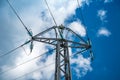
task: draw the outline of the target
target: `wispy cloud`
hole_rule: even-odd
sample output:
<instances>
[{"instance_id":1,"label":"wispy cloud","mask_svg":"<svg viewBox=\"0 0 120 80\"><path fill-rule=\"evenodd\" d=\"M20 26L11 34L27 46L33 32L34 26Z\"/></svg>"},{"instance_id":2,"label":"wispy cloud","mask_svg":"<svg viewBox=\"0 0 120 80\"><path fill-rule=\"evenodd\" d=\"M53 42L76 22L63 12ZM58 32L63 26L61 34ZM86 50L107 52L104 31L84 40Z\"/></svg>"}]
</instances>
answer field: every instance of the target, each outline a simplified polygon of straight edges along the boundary
<instances>
[{"instance_id":1,"label":"wispy cloud","mask_svg":"<svg viewBox=\"0 0 120 80\"><path fill-rule=\"evenodd\" d=\"M105 21L107 11L102 9L100 10L98 10L97 16L99 17L101 21L105 22L106 20Z\"/></svg>"},{"instance_id":2,"label":"wispy cloud","mask_svg":"<svg viewBox=\"0 0 120 80\"><path fill-rule=\"evenodd\" d=\"M86 32L85 27L80 23L82 22L76 21L75 21L70 24L69 25L70 28L77 33L82 36L85 36L86 34Z\"/></svg>"},{"instance_id":3,"label":"wispy cloud","mask_svg":"<svg viewBox=\"0 0 120 80\"><path fill-rule=\"evenodd\" d=\"M104 3L108 3L114 1L112 0L104 0Z\"/></svg>"},{"instance_id":4,"label":"wispy cloud","mask_svg":"<svg viewBox=\"0 0 120 80\"><path fill-rule=\"evenodd\" d=\"M81 55L80 55L76 58L72 58L71 61L72 64L78 64L76 65L78 66L74 67L73 68L77 74L76 74L78 78L82 77L88 73L86 72L92 71L92 67L90 65L91 63L89 58L85 58Z\"/></svg>"},{"instance_id":5,"label":"wispy cloud","mask_svg":"<svg viewBox=\"0 0 120 80\"><path fill-rule=\"evenodd\" d=\"M100 36L104 36L109 37L111 34L111 32L107 29L103 27L99 29L98 32L97 36L99 37Z\"/></svg>"}]
</instances>

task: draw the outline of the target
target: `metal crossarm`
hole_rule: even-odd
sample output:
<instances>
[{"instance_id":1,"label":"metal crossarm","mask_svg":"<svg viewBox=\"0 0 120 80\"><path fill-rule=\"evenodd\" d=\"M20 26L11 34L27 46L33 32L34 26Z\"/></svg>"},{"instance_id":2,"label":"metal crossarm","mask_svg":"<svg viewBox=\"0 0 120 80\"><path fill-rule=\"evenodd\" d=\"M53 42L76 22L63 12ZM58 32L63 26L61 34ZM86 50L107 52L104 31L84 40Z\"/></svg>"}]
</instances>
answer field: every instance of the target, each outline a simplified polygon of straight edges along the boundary
<instances>
[{"instance_id":1,"label":"metal crossarm","mask_svg":"<svg viewBox=\"0 0 120 80\"><path fill-rule=\"evenodd\" d=\"M56 46L56 55L55 70L55 80L61 80L62 77L64 80L71 80L71 74L70 63L69 56L69 52L68 48L77 48L81 50L86 50L92 47L91 46L91 45L86 42L88 41L86 41L79 35L73 31L69 28L67 28L62 25L63 26L57 26L59 27L55 26L54 26L50 28L49 28L46 30L34 36L33 36L32 40L35 41L44 43ZM72 39L68 39L65 37L60 38L62 37L55 38L57 37L51 38L46 37L43 35L53 30L53 29L57 29L55 28L59 29L59 30L61 34L59 35L63 35L64 34L63 31L67 31L76 37L81 41L77 42L79 41L70 40ZM81 51L79 52L84 52L82 51Z\"/></svg>"},{"instance_id":2,"label":"metal crossarm","mask_svg":"<svg viewBox=\"0 0 120 80\"><path fill-rule=\"evenodd\" d=\"M53 15L47 2L47 0L44 0L47 6L51 16L55 24L55 26L49 28L33 36L32 32L27 27L20 17L15 9L9 1L10 0L7 0L8 3L11 8L21 23L24 27L31 39L26 42L20 46L12 50L7 53L3 54L5 55L0 55L0 57L2 57L13 52L14 51L25 45L30 43L30 53L32 53L33 48L34 44L33 46L33 41L41 42L47 44L53 45L56 48L52 50L56 50L56 54L55 67L55 80L72 80L71 76L70 61L69 57L72 57L70 56L69 55L69 49L68 51L69 48L80 49L74 53L76 54L72 54L72 56L77 54L82 53L88 50L89 48L90 52L90 56L93 61L93 54L91 48L91 43L87 33L86 33L87 37L87 40L86 40L78 34L71 29L67 27L65 27L62 25L58 26ZM49 36L45 36L46 32L48 34L50 32L54 33L52 35L48 37ZM83 21L84 25L85 25L84 19L83 18L84 18L82 14L82 11L81 14ZM22 64L19 65L22 65L30 61L32 60L30 60ZM77 1L80 8L79 2L78 0ZM38 57L33 58L35 59ZM63 33L66 32L66 34ZM87 32L87 28L86 31ZM72 40L71 38L72 36Z\"/></svg>"}]
</instances>

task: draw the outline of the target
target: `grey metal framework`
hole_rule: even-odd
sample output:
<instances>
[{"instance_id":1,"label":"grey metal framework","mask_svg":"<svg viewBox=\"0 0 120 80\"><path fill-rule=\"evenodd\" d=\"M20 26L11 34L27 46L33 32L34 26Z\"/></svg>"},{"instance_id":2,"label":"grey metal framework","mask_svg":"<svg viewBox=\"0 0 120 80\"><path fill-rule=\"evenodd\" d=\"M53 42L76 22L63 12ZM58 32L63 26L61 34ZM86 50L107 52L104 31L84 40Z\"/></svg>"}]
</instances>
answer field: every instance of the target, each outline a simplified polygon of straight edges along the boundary
<instances>
[{"instance_id":1,"label":"grey metal framework","mask_svg":"<svg viewBox=\"0 0 120 80\"><path fill-rule=\"evenodd\" d=\"M81 50L80 52L87 50L91 48L91 45L86 41L79 35L73 31L69 28L65 27L62 25L58 26L54 26L36 35L31 38L30 42L35 41L45 43L52 45L54 45L56 48L56 55L55 70L55 80L71 80L71 71L70 67L69 50L68 48L77 48ZM63 37L64 33L63 35L63 31L67 32L68 33L72 33L72 35L74 35L81 40L79 41L81 42L79 42L72 40L67 39L67 37ZM48 32L52 30L55 30L55 35L57 35L55 38L44 38L41 36ZM58 37L58 34L61 36L62 37Z\"/></svg>"},{"instance_id":2,"label":"grey metal framework","mask_svg":"<svg viewBox=\"0 0 120 80\"><path fill-rule=\"evenodd\" d=\"M57 26L57 25L47 29L42 32L41 32L36 35L34 37L29 29L27 29L26 25L25 25L20 17L10 3L9 0L7 0L7 1L11 8L18 18L26 30L28 34L31 38L31 39L20 46L14 49L9 52L10 53L19 48L29 43L30 43L30 52L32 52L33 46L33 41L41 42L43 43L52 45L56 47L55 50L56 48L56 54L55 69L55 80L71 80L72 78L71 79L71 74L70 63L69 48L73 48L78 49L80 50L75 54L80 53L81 53L88 50L89 48L90 50L90 55L91 59L93 59L93 55L92 53L91 46L89 38L86 40L85 40L79 35L75 32L69 28L62 26L64 25ZM54 34L55 36L54 37L50 36L49 38L47 37L43 37L44 34L48 33L54 30L55 34ZM55 23L56 23L52 14L47 3L47 0L46 3ZM70 34L71 34L72 38L74 34L74 38L78 38L76 40L72 39L69 38ZM66 35L63 33L66 32ZM5 55L8 54L7 52Z\"/></svg>"}]
</instances>

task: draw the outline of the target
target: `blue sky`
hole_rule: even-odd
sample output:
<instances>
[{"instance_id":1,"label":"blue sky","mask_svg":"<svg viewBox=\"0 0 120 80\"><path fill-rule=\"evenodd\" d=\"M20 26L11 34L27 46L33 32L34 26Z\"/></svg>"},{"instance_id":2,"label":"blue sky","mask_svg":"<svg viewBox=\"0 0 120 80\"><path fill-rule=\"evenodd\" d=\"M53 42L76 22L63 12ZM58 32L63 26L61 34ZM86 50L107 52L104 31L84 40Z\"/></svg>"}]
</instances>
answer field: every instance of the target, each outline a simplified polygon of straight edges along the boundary
<instances>
[{"instance_id":1,"label":"blue sky","mask_svg":"<svg viewBox=\"0 0 120 80\"><path fill-rule=\"evenodd\" d=\"M92 49L94 53L95 58L93 62L90 62L88 58L87 59L80 55L76 58L71 59L71 64L75 64L77 65L72 65L73 68L72 73L73 71L72 76L73 80L120 80L120 75L119 77L120 71L120 66L119 59L120 61L119 55L120 57L119 50L119 45L120 37L119 39L120 13L120 1L118 0L87 0L83 1L83 3L79 0L81 6L86 28L92 43ZM1 0L0 3L0 55L1 55L18 46L25 42L25 41L29 39L29 38L24 28L5 0ZM36 2L33 0L25 0L27 1L21 0L22 1L14 0L10 0L16 10L28 28L32 29L34 35L41 31L42 31L54 25L54 24L45 4L43 0L36 0ZM48 1L48 3L52 11L58 25L63 24L68 27L69 27L75 31L83 37L85 37L86 32L83 23L79 10L77 3L76 4L77 0L63 1L57 0L50 0L52 1ZM41 43L34 43L35 47L34 46L33 53L29 56L25 55L25 52L21 48L17 50L11 54L0 58L0 70L1 72L13 67L38 55L43 53L47 50L46 45ZM14 79L19 76L25 74L33 69L33 70L38 68L42 65L48 64L54 61L54 52L53 54L48 56L49 57L44 56L41 58L32 62L19 67L16 69L5 73L1 75L0 76L0 80L5 80ZM54 70L54 65L50 67L49 68L47 72L45 68L44 70L36 72L20 79L21 80L32 79L53 79ZM26 51L29 52L29 47L25 46ZM51 36L48 33L47 36ZM42 61L45 59L46 57L46 61ZM47 74L46 78L45 77L46 73ZM52 73L50 74L47 73Z\"/></svg>"}]
</instances>

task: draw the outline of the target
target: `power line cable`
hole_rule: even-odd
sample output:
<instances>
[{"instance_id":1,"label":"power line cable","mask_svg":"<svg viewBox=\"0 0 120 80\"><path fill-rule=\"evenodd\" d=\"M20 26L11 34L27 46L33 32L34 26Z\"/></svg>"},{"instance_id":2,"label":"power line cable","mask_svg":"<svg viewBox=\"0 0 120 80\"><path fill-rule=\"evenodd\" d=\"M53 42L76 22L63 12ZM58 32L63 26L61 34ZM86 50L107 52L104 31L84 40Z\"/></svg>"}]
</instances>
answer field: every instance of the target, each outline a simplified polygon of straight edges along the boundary
<instances>
[{"instance_id":1,"label":"power line cable","mask_svg":"<svg viewBox=\"0 0 120 80\"><path fill-rule=\"evenodd\" d=\"M85 22L82 11L80 5L79 0L77 0L77 3L79 8L79 12L80 14L84 25L85 25L86 27Z\"/></svg>"},{"instance_id":2,"label":"power line cable","mask_svg":"<svg viewBox=\"0 0 120 80\"><path fill-rule=\"evenodd\" d=\"M35 72L39 70L41 70L54 64L56 63L53 62L49 64L39 68L35 70L28 73L22 75L12 80L16 80L23 77L27 75Z\"/></svg>"},{"instance_id":3,"label":"power line cable","mask_svg":"<svg viewBox=\"0 0 120 80\"><path fill-rule=\"evenodd\" d=\"M22 47L23 50L27 56L31 55L27 53L24 47Z\"/></svg>"},{"instance_id":4,"label":"power line cable","mask_svg":"<svg viewBox=\"0 0 120 80\"><path fill-rule=\"evenodd\" d=\"M11 51L8 52L1 55L0 56L1 57L5 56L13 52L21 47L22 46L20 46L16 48L11 50Z\"/></svg>"},{"instance_id":5,"label":"power line cable","mask_svg":"<svg viewBox=\"0 0 120 80\"><path fill-rule=\"evenodd\" d=\"M77 0L77 2L79 9L79 13L80 13L83 24L84 25L85 25L86 34L88 41L89 39L88 33L86 25L82 11L81 6L80 8L79 0Z\"/></svg>"},{"instance_id":6,"label":"power line cable","mask_svg":"<svg viewBox=\"0 0 120 80\"><path fill-rule=\"evenodd\" d=\"M35 70L25 74L18 77L13 80L16 80L23 77L27 75L35 72L42 69L54 64L56 63L51 63L47 65L39 68ZM72 57L80 53L84 53L82 52L86 51L86 49L83 50L78 52L68 57Z\"/></svg>"},{"instance_id":7,"label":"power line cable","mask_svg":"<svg viewBox=\"0 0 120 80\"><path fill-rule=\"evenodd\" d=\"M50 15L51 15L54 22L57 27L57 24L53 15L50 9L46 0L44 0L50 13ZM57 32L55 27L54 29L56 34L56 39L57 37Z\"/></svg>"},{"instance_id":8,"label":"power line cable","mask_svg":"<svg viewBox=\"0 0 120 80\"><path fill-rule=\"evenodd\" d=\"M13 52L18 49L27 44L32 41L30 40L21 45L11 50L6 53L5 53L2 55L0 55L0 58L12 53Z\"/></svg>"},{"instance_id":9,"label":"power line cable","mask_svg":"<svg viewBox=\"0 0 120 80\"><path fill-rule=\"evenodd\" d=\"M78 54L85 52L87 49L84 49L76 53L71 55L70 57L72 57Z\"/></svg>"},{"instance_id":10,"label":"power line cable","mask_svg":"<svg viewBox=\"0 0 120 80\"><path fill-rule=\"evenodd\" d=\"M12 4L8 1L10 0L7 0L8 3L11 8L15 14L22 24L30 37L32 38L30 39L33 39L33 35L31 31L29 30L28 29L20 17L15 9L16 8L13 8ZM30 48L30 55L33 49L33 41L31 41Z\"/></svg>"},{"instance_id":11,"label":"power line cable","mask_svg":"<svg viewBox=\"0 0 120 80\"><path fill-rule=\"evenodd\" d=\"M8 3L10 7L16 15L24 27L27 31L30 36L32 36L30 32L25 25L20 17L17 13L15 9L14 9L12 5L9 1L10 0L6 0ZM22 45L18 47L17 47L14 49L2 55L0 55L0 57L2 57L9 54L18 49L25 45L27 42ZM30 41L32 40L28 41L28 42L32 42Z\"/></svg>"},{"instance_id":12,"label":"power line cable","mask_svg":"<svg viewBox=\"0 0 120 80\"><path fill-rule=\"evenodd\" d=\"M52 18L56 26L57 26L57 24L53 15L48 4L46 0L44 0L47 6L51 16L52 16Z\"/></svg>"},{"instance_id":13,"label":"power line cable","mask_svg":"<svg viewBox=\"0 0 120 80\"><path fill-rule=\"evenodd\" d=\"M83 22L83 23L85 26L87 39L88 41L88 45L90 45L90 55L92 62L94 57L93 55L93 52L91 48L92 46L91 47L91 42L89 37L88 32L84 18L82 11L80 7L79 0L77 0L78 5L79 7L79 11L81 15Z\"/></svg>"},{"instance_id":14,"label":"power line cable","mask_svg":"<svg viewBox=\"0 0 120 80\"><path fill-rule=\"evenodd\" d=\"M0 75L7 72L12 70L20 66L32 61L33 60L34 60L44 55L45 54L46 54L55 50L56 48L53 49L48 51L35 57L31 59L20 64L11 68L6 70L2 72L0 72Z\"/></svg>"},{"instance_id":15,"label":"power line cable","mask_svg":"<svg viewBox=\"0 0 120 80\"><path fill-rule=\"evenodd\" d=\"M55 19L46 0L44 0L47 6L51 16L52 16L52 18L56 26L57 26L57 23L56 23ZM58 32L59 32L60 36L63 39L63 36L60 30L58 29ZM57 31L56 31L56 35L57 35ZM55 30L57 30L55 29ZM57 38L57 37L56 38Z\"/></svg>"},{"instance_id":16,"label":"power line cable","mask_svg":"<svg viewBox=\"0 0 120 80\"><path fill-rule=\"evenodd\" d=\"M17 12L13 7L9 0L7 0L8 3L11 8L15 14L22 24L27 31L27 32L32 38L32 34L31 33L26 26L19 15L18 14Z\"/></svg>"}]
</instances>

